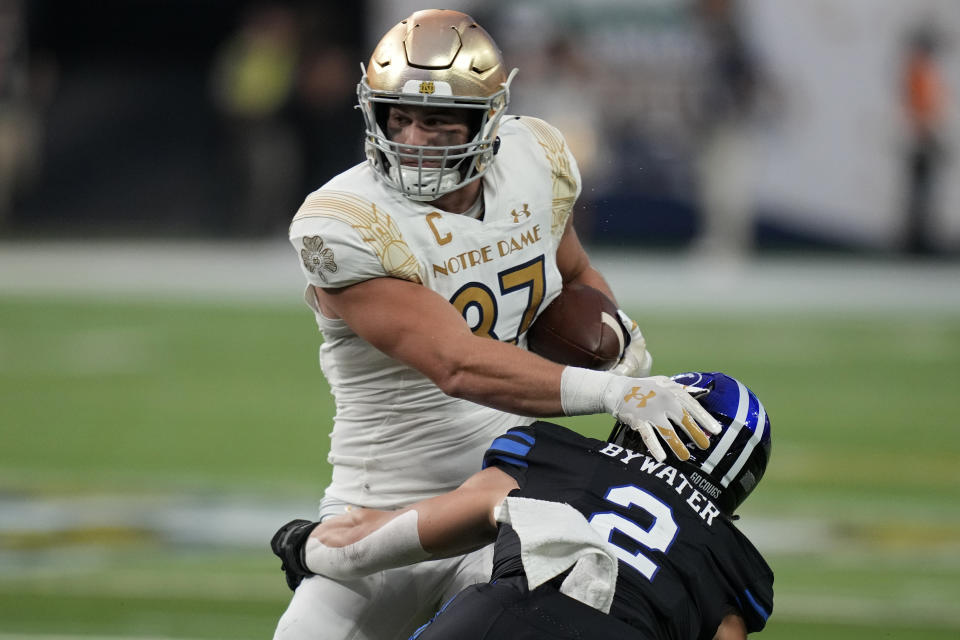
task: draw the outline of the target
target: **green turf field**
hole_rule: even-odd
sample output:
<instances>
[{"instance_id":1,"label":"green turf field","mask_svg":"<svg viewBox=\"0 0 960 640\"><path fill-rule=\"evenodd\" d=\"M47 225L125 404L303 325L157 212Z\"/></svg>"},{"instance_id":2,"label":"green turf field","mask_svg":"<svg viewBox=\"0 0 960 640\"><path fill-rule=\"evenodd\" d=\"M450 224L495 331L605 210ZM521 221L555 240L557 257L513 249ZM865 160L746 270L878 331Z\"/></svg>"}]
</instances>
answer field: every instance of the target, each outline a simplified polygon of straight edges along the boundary
<instances>
[{"instance_id":1,"label":"green turf field","mask_svg":"<svg viewBox=\"0 0 960 640\"><path fill-rule=\"evenodd\" d=\"M256 639L269 637L288 596L278 565L265 544L284 515L255 521L238 541L229 535L227 516L213 519L204 537L204 507L289 505L307 517L329 474L325 459L332 401L316 363L318 336L308 312L300 306L218 306L196 303L81 302L6 296L0 300L0 637L71 636ZM746 381L763 400L774 424L774 454L766 478L743 510L743 528L755 537L776 572L776 609L763 639L954 638L960 633L960 435L953 418L960 381L960 316L905 313L899 314L842 313L800 314L743 313L704 320L679 314L635 315L645 328L659 374L692 369L721 369ZM577 418L566 422L594 435L606 435L609 418ZM135 507L134 516L96 519L111 503Z\"/></svg>"}]
</instances>

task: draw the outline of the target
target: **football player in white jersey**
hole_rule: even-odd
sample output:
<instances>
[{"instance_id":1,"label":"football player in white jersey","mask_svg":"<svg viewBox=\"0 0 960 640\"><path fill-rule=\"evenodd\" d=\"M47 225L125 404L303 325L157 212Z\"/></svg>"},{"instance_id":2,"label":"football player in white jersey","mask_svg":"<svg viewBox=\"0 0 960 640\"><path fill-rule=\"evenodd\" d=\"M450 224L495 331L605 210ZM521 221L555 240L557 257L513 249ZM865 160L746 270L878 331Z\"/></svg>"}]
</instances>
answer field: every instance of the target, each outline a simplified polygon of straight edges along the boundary
<instances>
[{"instance_id":1,"label":"football player in white jersey","mask_svg":"<svg viewBox=\"0 0 960 640\"><path fill-rule=\"evenodd\" d=\"M290 236L308 282L305 296L323 335L319 361L337 402L329 456L334 473L320 506L320 519L360 506L391 510L454 489L480 466L484 451L495 436L539 417L609 413L640 430L654 456L666 457L660 438L679 456L689 455L674 430L674 422L705 448L720 426L688 393L688 389L661 376L648 377L651 360L637 325L622 315L627 346L622 360L610 373L562 366L527 352L525 331L567 282L588 284L614 297L602 275L593 268L571 224L571 211L581 188L578 168L559 131L540 119L506 114L511 80L495 42L471 17L453 10L418 11L392 28L375 48L358 86L359 106L364 116L366 161L336 177L306 198L290 225ZM489 579L491 556L489 547L462 557L428 562L342 583L318 576L300 582L276 629L276 640L407 638L441 603L467 585Z\"/></svg>"}]
</instances>

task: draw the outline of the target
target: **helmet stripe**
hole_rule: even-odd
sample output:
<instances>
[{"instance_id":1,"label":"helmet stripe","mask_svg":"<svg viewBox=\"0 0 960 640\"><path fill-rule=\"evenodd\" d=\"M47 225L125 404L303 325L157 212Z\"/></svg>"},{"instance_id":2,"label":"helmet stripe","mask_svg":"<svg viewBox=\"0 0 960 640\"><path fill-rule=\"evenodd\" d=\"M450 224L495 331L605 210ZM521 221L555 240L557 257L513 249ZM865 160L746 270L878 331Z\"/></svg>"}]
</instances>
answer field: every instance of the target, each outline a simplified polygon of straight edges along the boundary
<instances>
[{"instance_id":1,"label":"helmet stripe","mask_svg":"<svg viewBox=\"0 0 960 640\"><path fill-rule=\"evenodd\" d=\"M764 407L757 399L758 409L757 424L743 448L736 461L721 480L721 486L725 488L735 478L747 461L757 445L761 441L765 427L766 421L766 413Z\"/></svg>"},{"instance_id":2,"label":"helmet stripe","mask_svg":"<svg viewBox=\"0 0 960 640\"><path fill-rule=\"evenodd\" d=\"M737 383L739 393L737 411L735 416L728 427L726 428L720 441L705 462L701 466L704 472L711 473L715 467L729 450L744 425L749 406L749 394L743 384L736 380L732 380Z\"/></svg>"}]
</instances>

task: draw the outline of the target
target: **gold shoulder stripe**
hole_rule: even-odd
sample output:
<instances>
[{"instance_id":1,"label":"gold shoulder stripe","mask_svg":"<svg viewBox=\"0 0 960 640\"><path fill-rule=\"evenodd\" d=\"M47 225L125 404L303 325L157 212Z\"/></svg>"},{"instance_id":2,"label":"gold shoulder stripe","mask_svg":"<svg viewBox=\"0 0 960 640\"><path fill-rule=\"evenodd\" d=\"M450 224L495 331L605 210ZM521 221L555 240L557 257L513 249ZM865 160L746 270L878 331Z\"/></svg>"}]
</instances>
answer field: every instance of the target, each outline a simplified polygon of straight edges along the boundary
<instances>
[{"instance_id":1,"label":"gold shoulder stripe","mask_svg":"<svg viewBox=\"0 0 960 640\"><path fill-rule=\"evenodd\" d=\"M404 239L397 225L389 215L377 209L376 205L350 192L334 191L319 191L310 195L300 208L293 219L295 221L308 218L329 218L349 224L374 251L389 276L422 284L419 264Z\"/></svg>"},{"instance_id":2,"label":"gold shoulder stripe","mask_svg":"<svg viewBox=\"0 0 960 640\"><path fill-rule=\"evenodd\" d=\"M554 237L559 239L564 230L575 203L578 185L571 171L565 142L559 131L541 119L524 117L519 120L529 128L544 151L551 168L553 183L552 213L551 230Z\"/></svg>"},{"instance_id":3,"label":"gold shoulder stripe","mask_svg":"<svg viewBox=\"0 0 960 640\"><path fill-rule=\"evenodd\" d=\"M548 153L552 150L561 151L564 146L564 141L562 136L558 130L543 120L538 118L523 116L519 121L524 124L531 130L538 141Z\"/></svg>"}]
</instances>

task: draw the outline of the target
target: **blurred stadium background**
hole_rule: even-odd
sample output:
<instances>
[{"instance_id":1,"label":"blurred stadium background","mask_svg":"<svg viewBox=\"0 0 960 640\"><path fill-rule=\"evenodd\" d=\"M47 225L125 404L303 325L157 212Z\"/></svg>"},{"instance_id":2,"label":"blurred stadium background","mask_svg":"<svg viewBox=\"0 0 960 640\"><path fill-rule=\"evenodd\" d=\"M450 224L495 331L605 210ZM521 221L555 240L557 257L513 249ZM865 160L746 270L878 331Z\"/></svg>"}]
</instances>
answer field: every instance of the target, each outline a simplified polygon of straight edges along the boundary
<instances>
[{"instance_id":1,"label":"blurred stadium background","mask_svg":"<svg viewBox=\"0 0 960 640\"><path fill-rule=\"evenodd\" d=\"M266 543L279 522L310 514L330 473L325 461L332 402L315 360L319 335L300 299L302 280L283 232L303 195L360 159L360 117L352 110L359 63L384 30L422 5L404 1L243 3L220 0L108 0L96 3L0 0L0 640L268 638L289 594ZM777 572L776 610L764 637L956 639L960 629L960 435L954 427L960 355L960 17L954 0L754 0L737 3L684 0L515 0L445 3L472 12L500 43L509 63L519 67L512 111L545 117L564 129L580 161L586 185L577 213L578 230L623 304L645 326L659 373L719 368L745 379L764 399L778 432L770 471L741 520ZM606 435L606 418L566 420L593 435Z\"/></svg>"}]
</instances>

